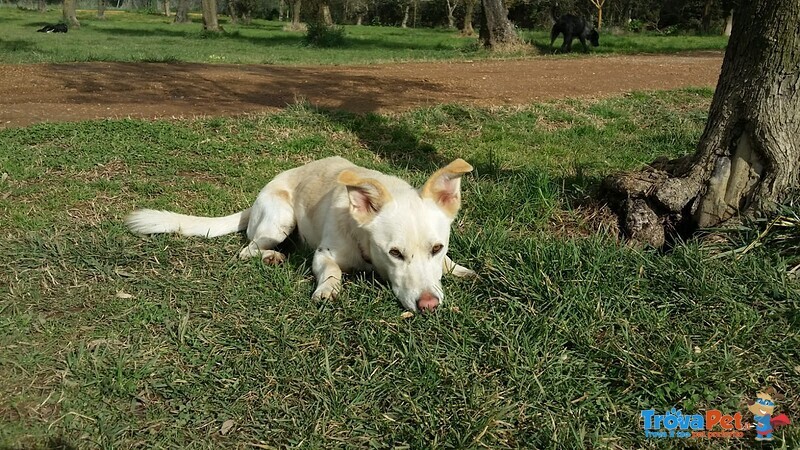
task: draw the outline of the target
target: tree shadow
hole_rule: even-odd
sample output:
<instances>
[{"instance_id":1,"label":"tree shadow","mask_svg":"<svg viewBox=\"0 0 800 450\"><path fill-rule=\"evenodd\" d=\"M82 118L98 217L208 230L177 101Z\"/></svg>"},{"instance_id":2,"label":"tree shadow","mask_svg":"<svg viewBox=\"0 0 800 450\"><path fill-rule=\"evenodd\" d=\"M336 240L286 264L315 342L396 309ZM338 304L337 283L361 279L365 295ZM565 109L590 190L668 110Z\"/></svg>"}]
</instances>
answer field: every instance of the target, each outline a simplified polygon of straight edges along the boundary
<instances>
[{"instance_id":1,"label":"tree shadow","mask_svg":"<svg viewBox=\"0 0 800 450\"><path fill-rule=\"evenodd\" d=\"M260 65L237 66L184 63L167 64L159 63L69 63L65 64L51 64L49 72L65 87L72 90L68 100L76 104L89 104L101 101L106 104L125 103L190 106L200 114L213 114L222 110L241 113L267 107L280 109L303 101L321 109L349 111L355 113L377 112L386 107L396 107L400 101L411 106L426 104L431 94L443 89L437 83L373 75L369 69L357 70L350 68L330 69ZM156 87L149 87L146 83L154 83Z\"/></svg>"},{"instance_id":2,"label":"tree shadow","mask_svg":"<svg viewBox=\"0 0 800 450\"><path fill-rule=\"evenodd\" d=\"M372 113L359 114L340 110L317 108L316 112L330 122L338 125L346 129L358 137L359 141L363 146L382 159L391 160L392 166L410 168L424 172L432 172L450 162L431 144L421 140L419 134L411 124L402 121L398 118L385 116Z\"/></svg>"},{"instance_id":3,"label":"tree shadow","mask_svg":"<svg viewBox=\"0 0 800 450\"><path fill-rule=\"evenodd\" d=\"M151 37L155 36L181 38L196 40L214 39L247 41L259 45L300 45L303 40L303 35L294 35L256 36L250 36L242 35L237 31L229 33L223 32L216 34L204 33L200 30L190 29L173 29L175 30L161 28L155 29L141 30L117 27L105 27L96 29L97 32L118 36L132 36L136 37L145 36Z\"/></svg>"},{"instance_id":4,"label":"tree shadow","mask_svg":"<svg viewBox=\"0 0 800 450\"><path fill-rule=\"evenodd\" d=\"M16 39L12 40L8 40L0 39L0 51L11 52L29 52L36 51L38 48L35 43L25 40Z\"/></svg>"},{"instance_id":5,"label":"tree shadow","mask_svg":"<svg viewBox=\"0 0 800 450\"><path fill-rule=\"evenodd\" d=\"M567 52L562 52L561 47L562 39L558 38L552 46L548 42L532 41L529 43L542 55L560 55L579 54L583 55L592 54L592 49L584 50L580 42L576 40L573 44L572 50Z\"/></svg>"}]
</instances>

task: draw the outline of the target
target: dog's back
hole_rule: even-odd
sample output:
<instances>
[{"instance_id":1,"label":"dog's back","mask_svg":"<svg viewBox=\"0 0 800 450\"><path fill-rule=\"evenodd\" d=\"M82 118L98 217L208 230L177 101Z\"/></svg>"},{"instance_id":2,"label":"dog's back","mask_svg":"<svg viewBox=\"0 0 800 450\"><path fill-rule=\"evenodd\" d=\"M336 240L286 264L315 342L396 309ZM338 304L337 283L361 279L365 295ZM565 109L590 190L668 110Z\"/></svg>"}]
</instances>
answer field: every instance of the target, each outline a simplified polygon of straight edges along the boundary
<instances>
[{"instance_id":1,"label":"dog's back","mask_svg":"<svg viewBox=\"0 0 800 450\"><path fill-rule=\"evenodd\" d=\"M573 38L578 38L584 46L584 50L589 51L586 42L587 38L591 43L595 47L599 46L599 33L592 27L590 23L583 18L572 14L566 14L557 19L551 30L551 41L550 45L552 46L558 36L563 33L564 41L561 48L562 53L571 51L571 46Z\"/></svg>"},{"instance_id":2,"label":"dog's back","mask_svg":"<svg viewBox=\"0 0 800 450\"><path fill-rule=\"evenodd\" d=\"M47 24L40 29L36 32L53 33L64 33L68 32L68 27L62 23L57 24Z\"/></svg>"}]
</instances>

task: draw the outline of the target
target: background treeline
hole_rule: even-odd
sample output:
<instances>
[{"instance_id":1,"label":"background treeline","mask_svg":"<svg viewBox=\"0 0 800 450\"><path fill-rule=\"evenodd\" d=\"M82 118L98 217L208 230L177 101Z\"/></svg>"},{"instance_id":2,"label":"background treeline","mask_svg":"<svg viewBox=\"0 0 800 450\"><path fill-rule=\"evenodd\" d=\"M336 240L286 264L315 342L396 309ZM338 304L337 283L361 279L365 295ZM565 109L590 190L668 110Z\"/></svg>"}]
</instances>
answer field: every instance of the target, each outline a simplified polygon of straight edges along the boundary
<instances>
[{"instance_id":1,"label":"background treeline","mask_svg":"<svg viewBox=\"0 0 800 450\"><path fill-rule=\"evenodd\" d=\"M614 31L655 31L667 34L682 32L709 34L717 34L723 31L737 0L605 0L602 9L602 27ZM474 2L475 8L472 23L477 26L480 22L480 1L472 0L327 0L333 21L340 24L352 24L421 27L452 27L463 28L468 3ZM519 28L549 28L552 23L551 14L576 13L589 17L597 24L598 10L591 0L505 0L511 21ZM218 0L217 7L220 13L229 14L233 11L243 17L273 20L291 20L292 0ZM164 13L164 0L107 0L107 7L156 13ZM320 0L303 0L301 10L301 17L304 21L312 19L310 15L316 12L314 3ZM93 9L97 7L97 0L78 0L78 9ZM21 7L35 8L35 0L0 1L17 4ZM200 11L200 0L189 0L190 10ZM53 7L60 6L62 0L45 0ZM175 11L177 0L165 0L171 2L169 11Z\"/></svg>"}]
</instances>

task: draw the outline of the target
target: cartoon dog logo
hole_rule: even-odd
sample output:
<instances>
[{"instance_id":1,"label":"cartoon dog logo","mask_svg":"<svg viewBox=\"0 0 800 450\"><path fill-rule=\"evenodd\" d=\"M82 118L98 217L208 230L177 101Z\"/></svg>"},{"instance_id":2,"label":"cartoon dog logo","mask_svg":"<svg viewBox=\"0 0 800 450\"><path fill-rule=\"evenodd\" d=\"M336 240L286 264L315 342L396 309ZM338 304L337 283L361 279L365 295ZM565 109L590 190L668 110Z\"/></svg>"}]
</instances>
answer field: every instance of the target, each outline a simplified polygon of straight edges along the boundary
<instances>
[{"instance_id":1,"label":"cartoon dog logo","mask_svg":"<svg viewBox=\"0 0 800 450\"><path fill-rule=\"evenodd\" d=\"M773 439L772 431L781 426L789 425L792 421L784 414L780 414L772 417L775 407L775 403L772 397L769 393L761 392L757 394L757 400L749 405L748 410L754 414L755 426L757 434L755 439L759 441L768 441Z\"/></svg>"}]
</instances>

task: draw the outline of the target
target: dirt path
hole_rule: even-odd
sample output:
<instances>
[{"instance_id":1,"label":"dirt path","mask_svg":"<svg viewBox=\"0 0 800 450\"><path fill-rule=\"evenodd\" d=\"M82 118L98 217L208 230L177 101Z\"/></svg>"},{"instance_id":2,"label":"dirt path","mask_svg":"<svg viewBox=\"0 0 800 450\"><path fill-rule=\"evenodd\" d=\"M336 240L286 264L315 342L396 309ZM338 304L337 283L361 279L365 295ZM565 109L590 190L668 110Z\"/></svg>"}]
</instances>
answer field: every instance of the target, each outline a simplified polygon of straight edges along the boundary
<instances>
[{"instance_id":1,"label":"dirt path","mask_svg":"<svg viewBox=\"0 0 800 450\"><path fill-rule=\"evenodd\" d=\"M705 52L691 55L649 55L573 58L546 57L522 60L496 61L414 63L362 66L254 66L139 63L91 63L24 65L0 65L0 127L21 126L44 121L70 121L87 119L132 117L137 118L190 117L202 115L234 115L239 113L278 110L301 99L322 107L358 112L390 112L439 103L462 103L476 105L510 105L566 97L600 97L636 90L668 89L689 86L715 86L721 65L722 53Z\"/></svg>"}]
</instances>

